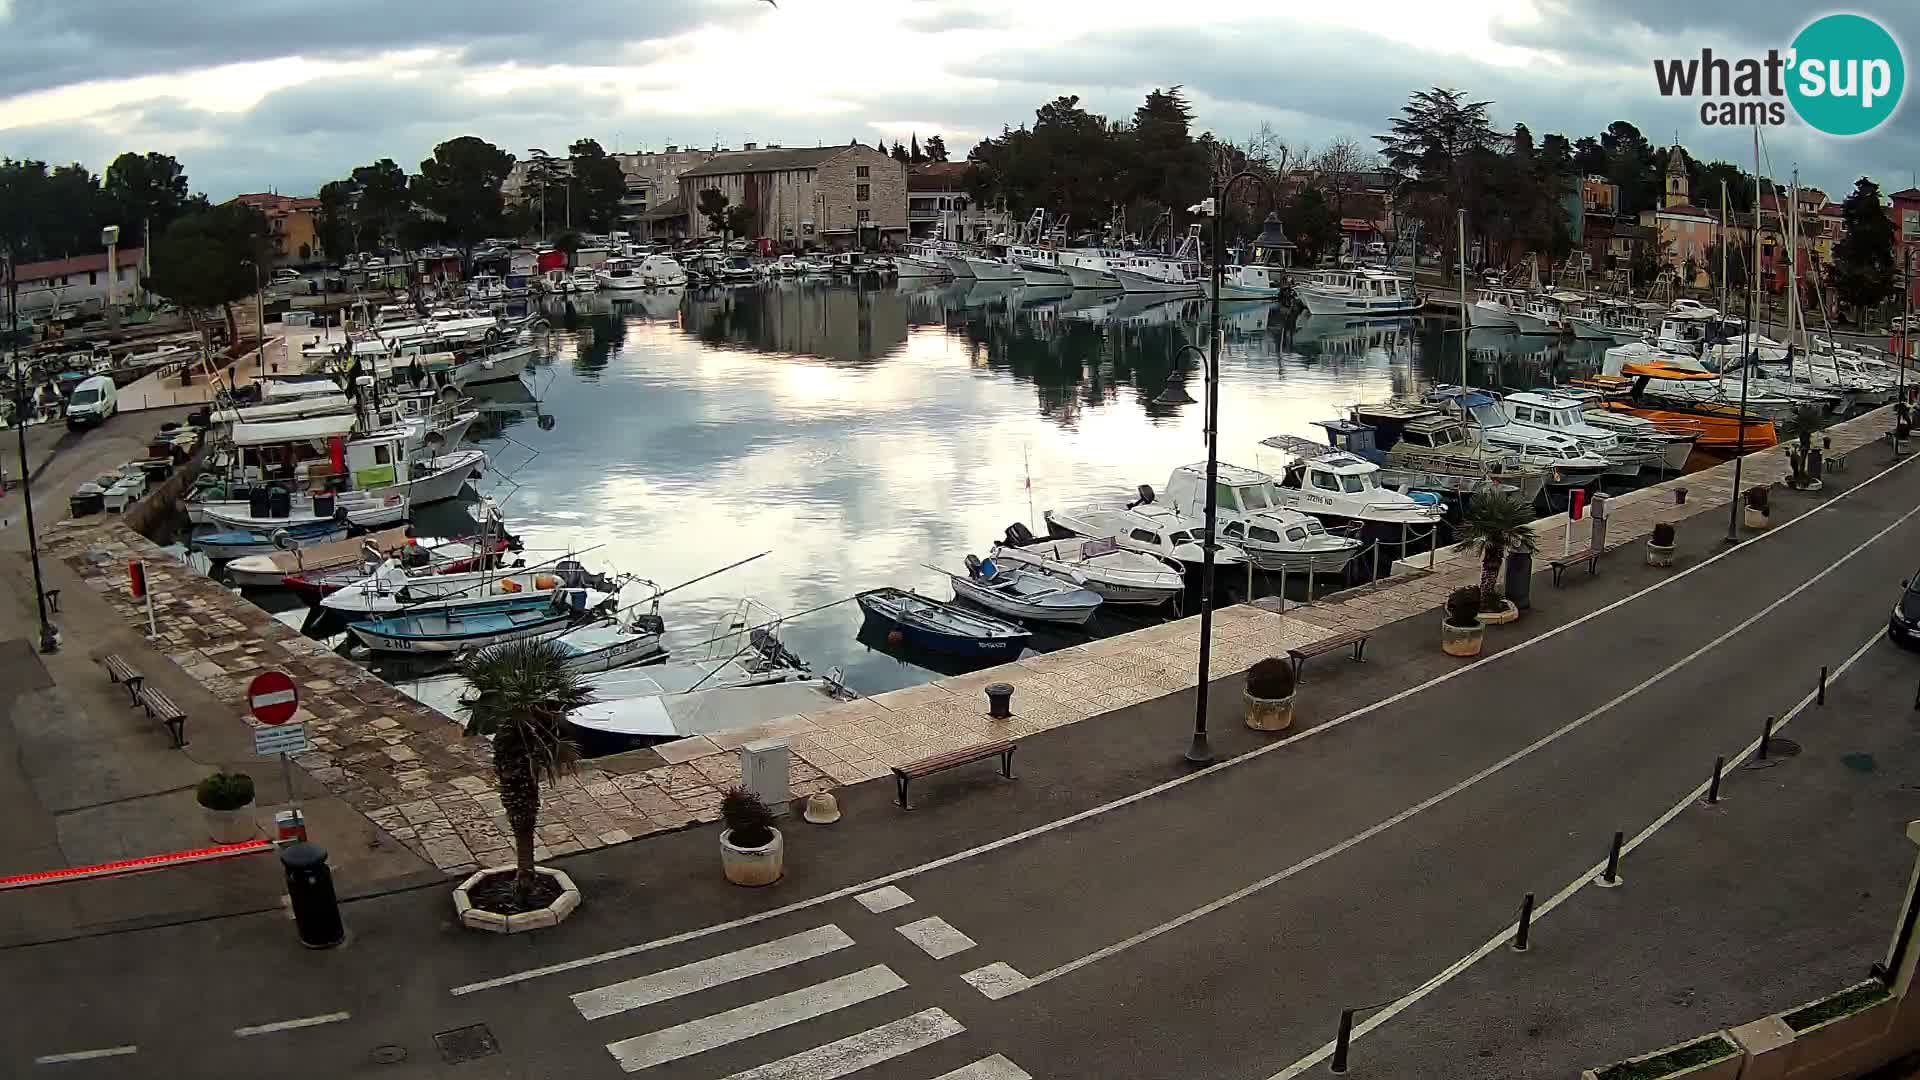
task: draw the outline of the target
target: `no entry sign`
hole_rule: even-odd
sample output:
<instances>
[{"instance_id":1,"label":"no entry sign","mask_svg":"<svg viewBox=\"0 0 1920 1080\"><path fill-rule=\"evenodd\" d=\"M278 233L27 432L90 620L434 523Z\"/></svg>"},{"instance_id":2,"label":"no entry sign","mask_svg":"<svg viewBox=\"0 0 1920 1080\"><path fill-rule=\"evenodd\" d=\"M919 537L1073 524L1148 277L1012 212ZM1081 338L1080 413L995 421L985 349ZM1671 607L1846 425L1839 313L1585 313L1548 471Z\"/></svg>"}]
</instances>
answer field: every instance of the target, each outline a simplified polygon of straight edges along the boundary
<instances>
[{"instance_id":1,"label":"no entry sign","mask_svg":"<svg viewBox=\"0 0 1920 1080\"><path fill-rule=\"evenodd\" d=\"M279 725L291 719L298 707L298 697L294 682L287 674L277 671L267 671L255 677L249 684L248 695L252 716L262 724Z\"/></svg>"}]
</instances>

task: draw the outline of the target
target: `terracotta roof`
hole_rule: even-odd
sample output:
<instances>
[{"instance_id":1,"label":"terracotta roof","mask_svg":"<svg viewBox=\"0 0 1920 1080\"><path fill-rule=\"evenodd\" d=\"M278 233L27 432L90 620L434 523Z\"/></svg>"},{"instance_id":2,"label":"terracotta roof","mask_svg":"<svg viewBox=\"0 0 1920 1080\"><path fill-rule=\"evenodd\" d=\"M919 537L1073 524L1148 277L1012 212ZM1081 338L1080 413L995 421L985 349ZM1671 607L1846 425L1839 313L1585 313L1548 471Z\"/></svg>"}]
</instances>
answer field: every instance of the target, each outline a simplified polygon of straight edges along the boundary
<instances>
[{"instance_id":1,"label":"terracotta roof","mask_svg":"<svg viewBox=\"0 0 1920 1080\"><path fill-rule=\"evenodd\" d=\"M1659 208L1656 213L1672 215L1707 218L1712 218L1711 214L1705 210L1688 202L1671 206Z\"/></svg>"},{"instance_id":2,"label":"terracotta roof","mask_svg":"<svg viewBox=\"0 0 1920 1080\"><path fill-rule=\"evenodd\" d=\"M107 253L100 253L78 256L63 259L21 264L17 267L19 280L25 282L81 273L105 271L107 267ZM119 248L116 257L116 264L122 268L137 267L142 257L142 248ZM0 268L0 281L5 281L4 268Z\"/></svg>"},{"instance_id":3,"label":"terracotta roof","mask_svg":"<svg viewBox=\"0 0 1920 1080\"><path fill-rule=\"evenodd\" d=\"M685 200L679 195L649 209L640 215L642 220L653 221L687 216L687 206Z\"/></svg>"},{"instance_id":4,"label":"terracotta roof","mask_svg":"<svg viewBox=\"0 0 1920 1080\"><path fill-rule=\"evenodd\" d=\"M682 178L750 173L786 171L790 169L816 167L854 148L847 146L829 146L825 147L766 150L718 152L701 164L679 174Z\"/></svg>"},{"instance_id":5,"label":"terracotta roof","mask_svg":"<svg viewBox=\"0 0 1920 1080\"><path fill-rule=\"evenodd\" d=\"M1888 198L1895 199L1920 200L1920 187L1912 187L1894 193Z\"/></svg>"},{"instance_id":6,"label":"terracotta roof","mask_svg":"<svg viewBox=\"0 0 1920 1080\"><path fill-rule=\"evenodd\" d=\"M1828 203L1818 211L1819 215L1823 217L1842 217L1844 212L1840 203Z\"/></svg>"},{"instance_id":7,"label":"terracotta roof","mask_svg":"<svg viewBox=\"0 0 1920 1080\"><path fill-rule=\"evenodd\" d=\"M955 191L964 189L966 175L971 166L970 162L940 162L910 166L907 179L908 191Z\"/></svg>"},{"instance_id":8,"label":"terracotta roof","mask_svg":"<svg viewBox=\"0 0 1920 1080\"><path fill-rule=\"evenodd\" d=\"M295 197L282 195L275 193L255 193L235 196L230 202L242 203L261 211L318 210L321 204L319 199L311 197Z\"/></svg>"}]
</instances>

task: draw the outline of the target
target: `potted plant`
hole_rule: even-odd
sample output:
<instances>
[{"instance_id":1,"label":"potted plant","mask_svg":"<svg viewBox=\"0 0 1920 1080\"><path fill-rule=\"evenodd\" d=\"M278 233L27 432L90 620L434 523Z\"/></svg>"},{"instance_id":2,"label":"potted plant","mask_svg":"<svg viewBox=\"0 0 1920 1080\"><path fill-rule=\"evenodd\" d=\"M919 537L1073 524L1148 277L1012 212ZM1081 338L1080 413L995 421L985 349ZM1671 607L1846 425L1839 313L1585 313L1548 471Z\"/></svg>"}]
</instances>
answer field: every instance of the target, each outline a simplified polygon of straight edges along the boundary
<instances>
[{"instance_id":1,"label":"potted plant","mask_svg":"<svg viewBox=\"0 0 1920 1080\"><path fill-rule=\"evenodd\" d=\"M1532 554L1538 551L1537 541L1530 524L1533 510L1509 495L1496 492L1470 501L1455 532L1456 544L1478 548L1481 554L1481 583L1476 595L1481 602L1480 624L1497 624L1510 622L1518 618L1518 608L1503 598L1498 591L1498 578L1507 553L1511 551Z\"/></svg>"},{"instance_id":2,"label":"potted plant","mask_svg":"<svg viewBox=\"0 0 1920 1080\"><path fill-rule=\"evenodd\" d=\"M1798 405L1782 425L1783 433L1795 439L1798 445L1788 453L1793 472L1788 485L1796 490L1819 490L1823 484L1811 474L1809 467L1813 455L1812 441L1814 436L1822 430L1824 422L1821 412L1817 407L1809 404Z\"/></svg>"},{"instance_id":3,"label":"potted plant","mask_svg":"<svg viewBox=\"0 0 1920 1080\"><path fill-rule=\"evenodd\" d=\"M1743 524L1750 529L1761 530L1770 527L1770 507L1769 490L1765 485L1751 487L1744 494Z\"/></svg>"},{"instance_id":4,"label":"potted plant","mask_svg":"<svg viewBox=\"0 0 1920 1080\"><path fill-rule=\"evenodd\" d=\"M1296 686L1292 664L1289 659L1270 657L1257 662L1248 672L1244 694L1244 720L1249 729L1266 731L1282 731L1289 727L1293 718L1293 703Z\"/></svg>"},{"instance_id":5,"label":"potted plant","mask_svg":"<svg viewBox=\"0 0 1920 1080\"><path fill-rule=\"evenodd\" d=\"M1655 567L1672 567L1676 536L1674 524L1666 522L1660 522L1655 524L1651 535L1646 543L1646 564Z\"/></svg>"},{"instance_id":6,"label":"potted plant","mask_svg":"<svg viewBox=\"0 0 1920 1080\"><path fill-rule=\"evenodd\" d=\"M204 809L210 838L217 844L238 843L254 838L256 830L250 808L255 800L255 785L250 775L242 773L215 772L201 781L196 789L196 799Z\"/></svg>"},{"instance_id":7,"label":"potted plant","mask_svg":"<svg viewBox=\"0 0 1920 1080\"><path fill-rule=\"evenodd\" d=\"M466 735L491 736L494 771L503 811L514 839L515 865L483 869L467 879L455 892L455 905L464 926L509 933L559 923L577 907L581 895L571 879L560 871L535 865L535 839L543 780L555 783L573 771L578 759L577 749L567 735L565 719L573 711L595 701L592 685L570 666L570 653L552 640L524 639L486 648L462 658L458 670L472 688L463 705L467 713Z\"/></svg>"},{"instance_id":8,"label":"potted plant","mask_svg":"<svg viewBox=\"0 0 1920 1080\"><path fill-rule=\"evenodd\" d=\"M721 811L725 827L720 837L723 871L730 883L746 886L764 886L776 882L783 875L783 836L773 825L773 815L759 797L750 791L736 787L723 796Z\"/></svg>"},{"instance_id":9,"label":"potted plant","mask_svg":"<svg viewBox=\"0 0 1920 1080\"><path fill-rule=\"evenodd\" d=\"M1476 587L1468 586L1454 590L1449 596L1446 606L1446 614L1441 625L1443 653L1462 657L1477 656L1481 651L1485 632L1480 613L1480 590Z\"/></svg>"}]
</instances>

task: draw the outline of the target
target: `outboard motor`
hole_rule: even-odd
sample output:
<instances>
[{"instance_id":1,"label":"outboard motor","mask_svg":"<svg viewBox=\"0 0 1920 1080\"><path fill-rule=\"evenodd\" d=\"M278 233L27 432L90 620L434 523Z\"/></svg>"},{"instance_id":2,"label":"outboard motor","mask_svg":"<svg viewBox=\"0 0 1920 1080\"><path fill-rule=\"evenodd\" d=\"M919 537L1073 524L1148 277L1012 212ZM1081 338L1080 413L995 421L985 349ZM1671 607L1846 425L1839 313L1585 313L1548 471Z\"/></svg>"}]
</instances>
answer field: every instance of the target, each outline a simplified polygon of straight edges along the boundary
<instances>
[{"instance_id":1,"label":"outboard motor","mask_svg":"<svg viewBox=\"0 0 1920 1080\"><path fill-rule=\"evenodd\" d=\"M982 564L978 557L970 553L965 557L965 564L969 573L969 576L976 579L980 577Z\"/></svg>"},{"instance_id":2,"label":"outboard motor","mask_svg":"<svg viewBox=\"0 0 1920 1080\"><path fill-rule=\"evenodd\" d=\"M632 620L633 627L637 630L649 633L662 634L666 631L664 620L657 612L647 612L635 616Z\"/></svg>"},{"instance_id":3,"label":"outboard motor","mask_svg":"<svg viewBox=\"0 0 1920 1080\"><path fill-rule=\"evenodd\" d=\"M555 574L565 587L572 588L580 588L584 586L587 573L582 563L572 559L558 561L555 567Z\"/></svg>"},{"instance_id":4,"label":"outboard motor","mask_svg":"<svg viewBox=\"0 0 1920 1080\"><path fill-rule=\"evenodd\" d=\"M1137 491L1140 498L1128 504L1126 508L1130 510L1138 506L1154 503L1155 494L1152 488L1148 485L1143 484L1138 486Z\"/></svg>"},{"instance_id":5,"label":"outboard motor","mask_svg":"<svg viewBox=\"0 0 1920 1080\"><path fill-rule=\"evenodd\" d=\"M1004 534L1007 545L1015 547L1022 547L1031 544L1035 541L1035 537L1023 523L1015 522L1007 527Z\"/></svg>"}]
</instances>

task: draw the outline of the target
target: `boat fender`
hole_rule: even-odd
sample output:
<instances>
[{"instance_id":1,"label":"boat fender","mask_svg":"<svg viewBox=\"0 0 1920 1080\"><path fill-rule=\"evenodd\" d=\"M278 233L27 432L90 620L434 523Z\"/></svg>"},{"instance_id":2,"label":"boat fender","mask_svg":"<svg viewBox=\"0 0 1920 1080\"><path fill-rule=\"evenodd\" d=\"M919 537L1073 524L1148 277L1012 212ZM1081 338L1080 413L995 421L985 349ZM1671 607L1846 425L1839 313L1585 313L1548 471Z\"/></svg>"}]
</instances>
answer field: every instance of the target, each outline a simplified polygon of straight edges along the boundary
<instances>
[{"instance_id":1,"label":"boat fender","mask_svg":"<svg viewBox=\"0 0 1920 1080\"><path fill-rule=\"evenodd\" d=\"M1035 541L1035 537L1023 523L1015 522L1007 527L1004 534L1007 542L1010 546L1019 547L1029 545Z\"/></svg>"}]
</instances>

